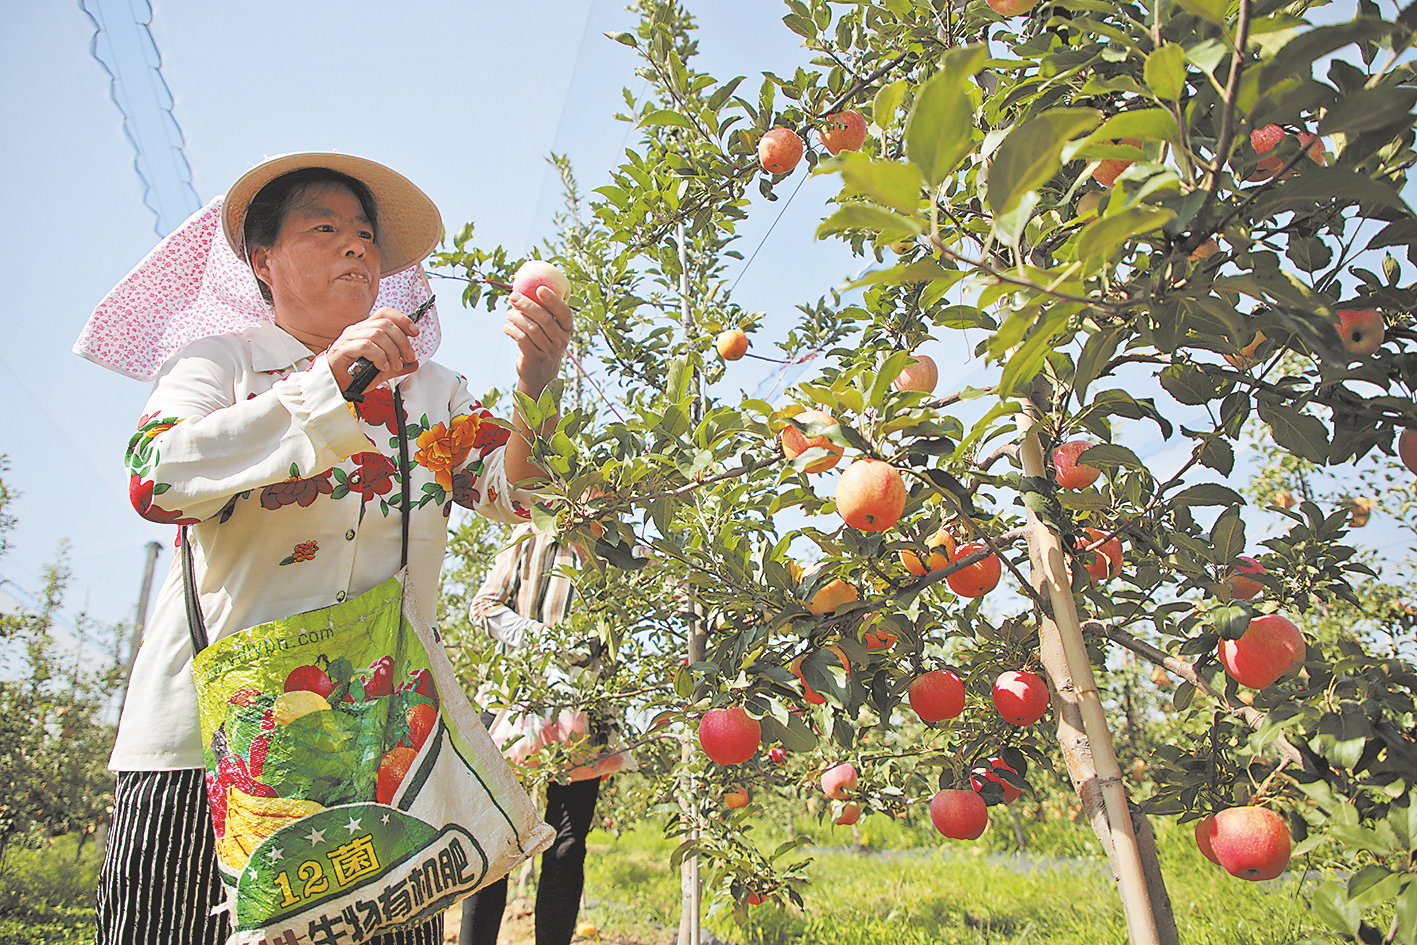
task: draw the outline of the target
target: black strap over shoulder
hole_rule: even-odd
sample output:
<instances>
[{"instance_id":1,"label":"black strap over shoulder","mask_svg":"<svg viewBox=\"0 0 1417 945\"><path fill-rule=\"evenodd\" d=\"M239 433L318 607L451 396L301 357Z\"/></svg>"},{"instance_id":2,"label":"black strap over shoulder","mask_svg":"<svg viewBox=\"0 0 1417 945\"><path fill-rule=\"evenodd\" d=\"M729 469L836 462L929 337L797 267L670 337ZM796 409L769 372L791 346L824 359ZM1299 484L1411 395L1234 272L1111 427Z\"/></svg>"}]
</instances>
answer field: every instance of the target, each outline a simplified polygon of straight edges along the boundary
<instances>
[{"instance_id":1,"label":"black strap over shoulder","mask_svg":"<svg viewBox=\"0 0 1417 945\"><path fill-rule=\"evenodd\" d=\"M184 595L194 656L208 646L209 640L196 581L192 549L187 526L181 526L180 535ZM399 463L401 486L401 549L400 570L407 566L408 558L411 495L406 416L399 388L395 386L393 396L395 417L398 429Z\"/></svg>"}]
</instances>

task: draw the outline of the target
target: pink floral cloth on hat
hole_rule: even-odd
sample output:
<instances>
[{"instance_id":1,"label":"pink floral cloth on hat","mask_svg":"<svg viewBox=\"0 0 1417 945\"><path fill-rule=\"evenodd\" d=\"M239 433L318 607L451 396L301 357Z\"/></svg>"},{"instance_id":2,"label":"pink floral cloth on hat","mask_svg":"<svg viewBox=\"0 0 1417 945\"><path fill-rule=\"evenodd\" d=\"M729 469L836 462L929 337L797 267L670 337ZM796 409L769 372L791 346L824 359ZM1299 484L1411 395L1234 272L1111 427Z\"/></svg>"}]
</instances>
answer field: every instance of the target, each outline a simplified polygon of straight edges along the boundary
<instances>
[{"instance_id":1,"label":"pink floral cloth on hat","mask_svg":"<svg viewBox=\"0 0 1417 945\"><path fill-rule=\"evenodd\" d=\"M165 238L97 305L73 347L74 352L104 367L138 380L151 380L166 361L192 341L215 334L232 332L270 320L271 309L261 296L254 273L231 249L221 229L221 197L215 198ZM432 294L426 275L418 265L381 279L375 307L388 306L408 314ZM412 342L421 362L430 358L439 345L441 334L435 306L419 321L420 333Z\"/></svg>"}]
</instances>

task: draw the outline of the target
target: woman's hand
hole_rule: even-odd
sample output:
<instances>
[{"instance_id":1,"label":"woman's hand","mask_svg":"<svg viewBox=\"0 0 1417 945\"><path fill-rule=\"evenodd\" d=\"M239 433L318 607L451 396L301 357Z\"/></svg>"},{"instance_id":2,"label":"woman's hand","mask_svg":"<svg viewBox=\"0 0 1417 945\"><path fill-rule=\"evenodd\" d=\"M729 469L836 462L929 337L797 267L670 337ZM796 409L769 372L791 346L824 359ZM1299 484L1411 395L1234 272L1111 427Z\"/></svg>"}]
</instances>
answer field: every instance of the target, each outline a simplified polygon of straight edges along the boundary
<instances>
[{"instance_id":1,"label":"woman's hand","mask_svg":"<svg viewBox=\"0 0 1417 945\"><path fill-rule=\"evenodd\" d=\"M504 332L518 343L519 352L516 367L521 391L536 399L556 375L570 339L574 316L569 306L549 288L542 286L537 289L537 300L516 292L511 295Z\"/></svg>"},{"instance_id":2,"label":"woman's hand","mask_svg":"<svg viewBox=\"0 0 1417 945\"><path fill-rule=\"evenodd\" d=\"M532 299L519 293L512 293L504 332L518 343L519 351L517 362L518 390L533 398L539 398L545 387L556 376L573 328L573 312L567 304L549 288L542 286L537 289L538 299ZM535 435L519 410L514 413L514 423L520 434L511 437L506 445L505 468L508 480L513 483L544 477L544 472L532 463L530 443Z\"/></svg>"},{"instance_id":3,"label":"woman's hand","mask_svg":"<svg viewBox=\"0 0 1417 945\"><path fill-rule=\"evenodd\" d=\"M411 373L419 367L411 339L421 331L409 317L390 307L383 307L376 310L363 320L346 328L327 350L326 357L338 385L343 392L352 381L350 370L360 358L367 358L379 371L370 388L390 379Z\"/></svg>"}]
</instances>

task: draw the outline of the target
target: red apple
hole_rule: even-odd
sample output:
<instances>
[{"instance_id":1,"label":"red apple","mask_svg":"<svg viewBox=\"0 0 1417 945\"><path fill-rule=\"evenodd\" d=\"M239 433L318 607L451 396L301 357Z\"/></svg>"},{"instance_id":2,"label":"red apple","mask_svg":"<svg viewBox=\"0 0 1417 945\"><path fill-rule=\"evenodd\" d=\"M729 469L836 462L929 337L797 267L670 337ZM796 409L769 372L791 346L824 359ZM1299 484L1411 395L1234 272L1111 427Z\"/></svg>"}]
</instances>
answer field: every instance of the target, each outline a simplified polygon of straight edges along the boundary
<instances>
[{"instance_id":1,"label":"red apple","mask_svg":"<svg viewBox=\"0 0 1417 945\"><path fill-rule=\"evenodd\" d=\"M853 825L859 821L862 814L862 810L860 804L854 801L849 801L842 805L840 815L833 821L837 825Z\"/></svg>"},{"instance_id":2,"label":"red apple","mask_svg":"<svg viewBox=\"0 0 1417 945\"><path fill-rule=\"evenodd\" d=\"M1366 310L1339 310L1340 324L1338 330L1345 348L1352 357L1361 358L1371 356L1383 343L1385 335L1385 325L1383 317L1375 308Z\"/></svg>"},{"instance_id":3,"label":"red apple","mask_svg":"<svg viewBox=\"0 0 1417 945\"><path fill-rule=\"evenodd\" d=\"M1413 473L1417 475L1417 428L1409 428L1402 431L1397 440L1397 449L1398 455L1404 465Z\"/></svg>"},{"instance_id":4,"label":"red apple","mask_svg":"<svg viewBox=\"0 0 1417 945\"><path fill-rule=\"evenodd\" d=\"M775 746L768 751L767 756L768 761L773 764L783 764L786 760L786 752L780 747Z\"/></svg>"},{"instance_id":5,"label":"red apple","mask_svg":"<svg viewBox=\"0 0 1417 945\"><path fill-rule=\"evenodd\" d=\"M1020 726L1033 724L1043 717L1049 705L1049 692L1046 682L1039 676L1029 671L1008 671L1001 674L996 680L993 687L993 701L997 712L1007 722Z\"/></svg>"},{"instance_id":6,"label":"red apple","mask_svg":"<svg viewBox=\"0 0 1417 945\"><path fill-rule=\"evenodd\" d=\"M1285 130L1277 124L1270 124L1252 131L1250 138L1251 143L1258 155L1264 155L1273 150L1286 136ZM1262 157L1258 162L1256 171L1247 178L1248 181L1263 181L1272 178L1287 163L1285 158L1277 156ZM1306 132L1298 132L1294 135L1302 147L1306 147L1311 160L1322 167L1326 164L1323 147L1323 141Z\"/></svg>"},{"instance_id":7,"label":"red apple","mask_svg":"<svg viewBox=\"0 0 1417 945\"><path fill-rule=\"evenodd\" d=\"M835 495L838 515L850 526L862 531L879 532L890 528L899 520L908 499L908 491L899 471L889 463L871 458L860 458L851 463L838 479Z\"/></svg>"},{"instance_id":8,"label":"red apple","mask_svg":"<svg viewBox=\"0 0 1417 945\"><path fill-rule=\"evenodd\" d=\"M1093 178L1105 187L1111 188L1119 177L1132 165L1133 160L1125 158L1109 158L1101 160L1092 172ZM1144 143L1137 139L1122 139L1111 143L1129 146L1140 149Z\"/></svg>"},{"instance_id":9,"label":"red apple","mask_svg":"<svg viewBox=\"0 0 1417 945\"><path fill-rule=\"evenodd\" d=\"M1054 462L1056 481L1059 488L1072 489L1082 489L1091 485L1100 476L1100 470L1088 465L1078 463L1078 458L1085 450L1097 444L1087 440L1079 439L1066 442L1056 448L1054 454Z\"/></svg>"},{"instance_id":10,"label":"red apple","mask_svg":"<svg viewBox=\"0 0 1417 945\"><path fill-rule=\"evenodd\" d=\"M1214 815L1208 815L1195 823L1194 830L1194 835L1197 846L1204 856L1213 863L1220 865L1211 844L1210 833L1214 820Z\"/></svg>"},{"instance_id":11,"label":"red apple","mask_svg":"<svg viewBox=\"0 0 1417 945\"><path fill-rule=\"evenodd\" d=\"M827 126L820 131L819 136L824 147L834 156L842 150L859 151L865 139L867 131L867 123L861 113L855 110L847 110L827 117Z\"/></svg>"},{"instance_id":12,"label":"red apple","mask_svg":"<svg viewBox=\"0 0 1417 945\"><path fill-rule=\"evenodd\" d=\"M707 710L701 719L698 734L699 742L705 753L713 761L721 765L739 764L751 758L759 748L761 740L761 727L759 722L748 715L741 706L733 706Z\"/></svg>"},{"instance_id":13,"label":"red apple","mask_svg":"<svg viewBox=\"0 0 1417 945\"><path fill-rule=\"evenodd\" d=\"M1258 560L1250 556L1238 555L1228 577L1232 597L1236 599L1249 600L1256 596L1264 590L1264 585L1246 576L1256 574L1267 574L1268 572Z\"/></svg>"},{"instance_id":14,"label":"red apple","mask_svg":"<svg viewBox=\"0 0 1417 945\"><path fill-rule=\"evenodd\" d=\"M848 763L843 763L834 766L822 774L820 783L822 790L827 797L834 799L842 799L858 787L858 775L854 766Z\"/></svg>"},{"instance_id":15,"label":"red apple","mask_svg":"<svg viewBox=\"0 0 1417 945\"><path fill-rule=\"evenodd\" d=\"M784 454L791 461L814 447L827 450L827 455L810 463L803 468L806 473L817 473L827 471L835 466L844 452L844 448L832 442L825 434L810 437L788 423L782 428L781 441ZM805 426L813 422L832 424L837 421L831 415L822 411L813 409L798 413L793 419Z\"/></svg>"},{"instance_id":16,"label":"red apple","mask_svg":"<svg viewBox=\"0 0 1417 945\"><path fill-rule=\"evenodd\" d=\"M912 708L924 722L930 723L957 717L963 711L965 703L965 688L959 676L949 670L936 670L920 675L909 686L909 700Z\"/></svg>"},{"instance_id":17,"label":"red apple","mask_svg":"<svg viewBox=\"0 0 1417 945\"><path fill-rule=\"evenodd\" d=\"M1286 869L1292 848L1290 833L1282 817L1268 808L1252 806L1225 809L1214 815L1207 836L1217 862L1233 876L1252 881L1275 879Z\"/></svg>"},{"instance_id":18,"label":"red apple","mask_svg":"<svg viewBox=\"0 0 1417 945\"><path fill-rule=\"evenodd\" d=\"M930 814L933 825L945 837L953 839L975 839L982 835L989 823L987 807L979 794L971 790L944 789L933 795L930 804Z\"/></svg>"},{"instance_id":19,"label":"red apple","mask_svg":"<svg viewBox=\"0 0 1417 945\"><path fill-rule=\"evenodd\" d=\"M1010 804L1021 795L1023 791L993 772L997 770L1006 770L1012 773L1018 773L1000 757L990 757L989 762L989 767L976 767L971 772L971 786L975 792L982 791L985 780L996 782L1003 789L1004 804Z\"/></svg>"},{"instance_id":20,"label":"red apple","mask_svg":"<svg viewBox=\"0 0 1417 945\"><path fill-rule=\"evenodd\" d=\"M774 128L763 134L758 145L759 164L767 171L774 174L788 174L797 166L802 156L804 147L801 137L795 132L786 128Z\"/></svg>"},{"instance_id":21,"label":"red apple","mask_svg":"<svg viewBox=\"0 0 1417 945\"><path fill-rule=\"evenodd\" d=\"M741 809L747 805L750 799L748 791L744 789L736 789L727 791L723 795L723 802L725 807L731 810Z\"/></svg>"},{"instance_id":22,"label":"red apple","mask_svg":"<svg viewBox=\"0 0 1417 945\"><path fill-rule=\"evenodd\" d=\"M742 328L732 328L720 332L715 339L715 347L721 357L727 361L735 361L741 359L747 352L749 345L749 340Z\"/></svg>"},{"instance_id":23,"label":"red apple","mask_svg":"<svg viewBox=\"0 0 1417 945\"><path fill-rule=\"evenodd\" d=\"M569 281L563 272L552 264L542 260L531 259L522 264L514 275L512 285L513 291L539 302L538 289L542 286L546 286L559 298L564 298L569 290Z\"/></svg>"},{"instance_id":24,"label":"red apple","mask_svg":"<svg viewBox=\"0 0 1417 945\"><path fill-rule=\"evenodd\" d=\"M1306 654L1306 646L1302 633L1292 621L1279 614L1266 614L1251 620L1244 634L1237 640L1221 640L1218 649L1219 660L1226 671L1235 681L1250 688L1261 689L1270 685L1303 662Z\"/></svg>"},{"instance_id":25,"label":"red apple","mask_svg":"<svg viewBox=\"0 0 1417 945\"><path fill-rule=\"evenodd\" d=\"M948 575L946 581L951 589L958 595L966 597L981 597L997 586L1002 574L1002 563L997 555L991 554ZM952 563L985 547L983 543L967 543L958 547L951 559Z\"/></svg>"},{"instance_id":26,"label":"red apple","mask_svg":"<svg viewBox=\"0 0 1417 945\"><path fill-rule=\"evenodd\" d=\"M1122 544L1120 538L1115 535L1102 542L1108 532L1098 528L1086 527L1081 530L1085 547L1099 544L1095 550L1085 550L1081 552L1087 570L1094 582L1106 581L1120 574L1122 565Z\"/></svg>"},{"instance_id":27,"label":"red apple","mask_svg":"<svg viewBox=\"0 0 1417 945\"><path fill-rule=\"evenodd\" d=\"M937 385L939 373L935 361L929 355L915 355L913 361L905 366L892 383L895 388L902 391L918 391L932 394Z\"/></svg>"},{"instance_id":28,"label":"red apple","mask_svg":"<svg viewBox=\"0 0 1417 945\"><path fill-rule=\"evenodd\" d=\"M1036 5L1037 0L987 0L989 6L998 13L1006 17L1010 17L1026 13Z\"/></svg>"}]
</instances>

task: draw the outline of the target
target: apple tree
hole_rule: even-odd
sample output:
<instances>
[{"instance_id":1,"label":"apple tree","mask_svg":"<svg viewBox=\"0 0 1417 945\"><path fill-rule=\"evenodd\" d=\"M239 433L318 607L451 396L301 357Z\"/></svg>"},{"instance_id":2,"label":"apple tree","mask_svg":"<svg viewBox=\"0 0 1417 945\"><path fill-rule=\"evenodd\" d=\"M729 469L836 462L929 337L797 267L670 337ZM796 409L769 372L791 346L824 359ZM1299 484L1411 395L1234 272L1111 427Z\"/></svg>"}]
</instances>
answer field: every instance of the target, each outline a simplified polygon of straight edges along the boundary
<instances>
[{"instance_id":1,"label":"apple tree","mask_svg":"<svg viewBox=\"0 0 1417 945\"><path fill-rule=\"evenodd\" d=\"M1413 151L1414 76L1407 51L1417 14L1360 0L1350 21L1317 25L1304 4L1162 0L1146 5L1060 0L1022 11L933 0L786 0L783 21L812 52L811 66L722 80L694 69L693 17L679 2L640 0L637 29L610 38L636 51L648 91L624 96L639 139L586 203L576 194L547 253L569 274L582 333L568 380L579 393L522 405L546 430L534 447L547 476L535 524L595 548L584 606L564 632L603 641L617 669L584 686L584 700L621 706L627 734L649 757L645 807L671 812L684 856L708 867L707 887L742 917L751 901L798 901L802 877L793 843L766 854L746 838L746 811L720 814L722 785L753 782L810 793L820 772L849 761L860 775L850 800L874 815L925 809L938 790L970 789L971 770L1003 759L980 793L989 804L1041 777L1055 750L1113 866L1133 942L1176 940L1146 814L1199 821L1234 807L1276 811L1296 856L1349 864L1353 876L1312 895L1315 916L1347 934L1417 942L1415 675L1410 648L1376 653L1372 642L1397 610L1369 594L1376 573L1349 536L1351 509L1308 501L1265 509L1231 484L1255 471L1254 438L1340 480L1360 463L1392 473L1399 434L1417 421L1412 265L1417 222L1403 195ZM729 290L740 223L804 173L839 177L840 194L822 209L818 237L845 243L871 269L844 288L834 271L788 321L743 312ZM1108 682L1123 650L1175 674L1176 732L1147 771L1153 789L1144 809L1127 795L1109 726L1120 705ZM727 394L714 338L736 327L780 361L816 366L780 403ZM931 341L969 348L990 368L988 386L934 391L898 381ZM470 226L436 260L468 281L468 304L497 300L518 260L474 245ZM732 706L755 721L762 748L747 762L719 766L697 749L694 732L707 713ZM1052 708L1037 724L1011 724L995 709L994 681L1012 671L1046 678ZM957 673L967 693L962 713L927 724L909 707L911 681L936 669ZM819 136L857 122L870 125L866 139L831 156ZM806 143L800 165L784 164L779 133L784 128ZM1271 868L1226 861L1234 837L1219 837L1213 851L1239 877ZM1257 519L1284 523L1263 542L1246 540ZM1164 441L1165 462L1140 454L1137 443Z\"/></svg>"}]
</instances>

